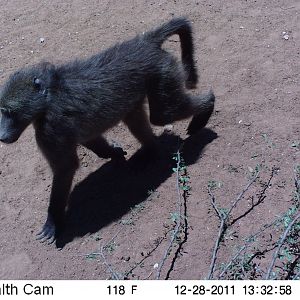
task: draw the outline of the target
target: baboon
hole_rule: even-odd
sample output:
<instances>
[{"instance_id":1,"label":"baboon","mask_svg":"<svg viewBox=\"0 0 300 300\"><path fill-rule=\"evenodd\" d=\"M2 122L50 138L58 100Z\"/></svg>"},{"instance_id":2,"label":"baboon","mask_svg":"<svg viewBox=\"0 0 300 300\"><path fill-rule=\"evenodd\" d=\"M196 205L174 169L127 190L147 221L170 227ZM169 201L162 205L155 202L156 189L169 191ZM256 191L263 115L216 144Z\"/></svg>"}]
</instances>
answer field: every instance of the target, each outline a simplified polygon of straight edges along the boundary
<instances>
[{"instance_id":1,"label":"baboon","mask_svg":"<svg viewBox=\"0 0 300 300\"><path fill-rule=\"evenodd\" d=\"M198 78L193 56L193 42L190 22L184 18L176 18L155 29L139 35L132 39L116 45L87 59L83 59L56 66L48 62L43 62L31 67L23 68L11 75L1 90L0 99L1 120L0 125L0 140L5 143L14 143L31 122L34 126L37 143L52 169L53 179L47 218L38 237L53 242L63 230L67 202L74 174L79 165L76 150L78 144L85 146L100 157L123 161L126 153L120 148L111 146L100 134L123 120L132 133L145 148L156 149L156 140L143 105L148 99L150 120L152 124L161 126L193 116L188 128L188 134L192 134L205 126L213 110L215 97L212 92L201 96L195 96L187 93L185 87L189 89L196 87ZM182 65L172 55L161 48L164 41L173 34L178 34L181 42Z\"/></svg>"}]
</instances>

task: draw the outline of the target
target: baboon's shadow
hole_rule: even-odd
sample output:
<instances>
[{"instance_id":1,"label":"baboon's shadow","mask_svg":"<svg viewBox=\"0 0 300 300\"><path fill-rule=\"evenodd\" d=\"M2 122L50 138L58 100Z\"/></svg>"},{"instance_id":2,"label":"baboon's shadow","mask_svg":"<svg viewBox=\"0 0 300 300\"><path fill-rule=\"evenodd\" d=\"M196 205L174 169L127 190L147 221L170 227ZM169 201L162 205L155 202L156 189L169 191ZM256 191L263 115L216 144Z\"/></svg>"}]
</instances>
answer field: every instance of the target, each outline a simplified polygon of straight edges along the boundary
<instances>
[{"instance_id":1,"label":"baboon's shadow","mask_svg":"<svg viewBox=\"0 0 300 300\"><path fill-rule=\"evenodd\" d=\"M140 168L141 158L143 149L138 150L127 162L117 165L111 162L106 163L75 186L70 196L70 203L67 215L67 224L66 229L61 238L57 240L57 246L61 248L76 237L83 236L88 233L93 233L114 221L118 220L125 214L135 205L147 199L149 191L157 188L168 178L172 175L172 168L177 163L171 158L182 142L182 139L175 135L168 135L164 134L158 138L160 139L162 156L153 161L148 163L146 167ZM203 129L197 134L186 139L182 150L182 154L186 165L190 165L196 162L205 146L217 138L217 134L211 130L207 129Z\"/></svg>"}]
</instances>

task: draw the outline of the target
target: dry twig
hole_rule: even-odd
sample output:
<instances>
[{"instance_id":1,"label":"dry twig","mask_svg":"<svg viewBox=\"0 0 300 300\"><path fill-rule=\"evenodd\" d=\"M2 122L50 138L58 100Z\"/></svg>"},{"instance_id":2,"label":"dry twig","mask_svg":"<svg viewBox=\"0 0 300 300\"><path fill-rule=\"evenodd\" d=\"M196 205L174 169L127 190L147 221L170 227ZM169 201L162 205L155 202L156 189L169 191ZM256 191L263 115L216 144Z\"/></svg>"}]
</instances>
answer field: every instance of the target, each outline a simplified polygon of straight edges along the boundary
<instances>
[{"instance_id":1,"label":"dry twig","mask_svg":"<svg viewBox=\"0 0 300 300\"><path fill-rule=\"evenodd\" d=\"M294 275L293 280L296 280L300 278L300 269L295 276Z\"/></svg>"},{"instance_id":2,"label":"dry twig","mask_svg":"<svg viewBox=\"0 0 300 300\"><path fill-rule=\"evenodd\" d=\"M284 232L278 242L278 245L276 250L273 254L273 256L269 267L265 278L267 280L269 280L271 276L271 273L275 264L278 254L286 239L292 227L295 223L300 217L300 213L298 214L297 214L289 224L285 231Z\"/></svg>"},{"instance_id":3,"label":"dry twig","mask_svg":"<svg viewBox=\"0 0 300 300\"><path fill-rule=\"evenodd\" d=\"M228 227L228 226L227 222L232 211L241 200L244 196L245 194L251 186L257 179L260 173L258 170L256 173L250 181L238 196L227 212L220 211L215 202L215 197L210 186L208 188L208 192L211 198L211 202L214 208L217 213L220 220L220 224L218 233L214 248L208 275L208 279L212 279L213 274L214 272L217 255L218 250L224 234Z\"/></svg>"},{"instance_id":4,"label":"dry twig","mask_svg":"<svg viewBox=\"0 0 300 300\"><path fill-rule=\"evenodd\" d=\"M262 228L255 233L251 235L245 239L245 244L243 245L226 265L225 267L220 274L219 273L218 279L222 279L223 276L243 251L247 249L251 242L261 234L267 229L273 226L279 222L279 220L278 219L268 224L264 225Z\"/></svg>"},{"instance_id":5,"label":"dry twig","mask_svg":"<svg viewBox=\"0 0 300 300\"><path fill-rule=\"evenodd\" d=\"M160 245L165 238L166 234L170 231L169 229L163 238L161 238L157 239L157 242L151 251L147 252L145 256L138 262L133 266L132 266L130 270L126 271L124 277L127 278L127 276L133 272L136 268L142 264L145 260L151 256ZM152 275L153 271L152 271L150 276L149 277Z\"/></svg>"}]
</instances>

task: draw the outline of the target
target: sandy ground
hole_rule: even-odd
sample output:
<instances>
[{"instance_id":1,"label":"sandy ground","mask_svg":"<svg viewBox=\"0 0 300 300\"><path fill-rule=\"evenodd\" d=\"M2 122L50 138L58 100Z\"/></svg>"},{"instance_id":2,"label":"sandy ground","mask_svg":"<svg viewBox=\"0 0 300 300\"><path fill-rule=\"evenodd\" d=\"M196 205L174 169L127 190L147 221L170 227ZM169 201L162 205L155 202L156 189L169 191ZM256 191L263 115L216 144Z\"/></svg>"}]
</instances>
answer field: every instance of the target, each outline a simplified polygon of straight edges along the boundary
<instances>
[{"instance_id":1,"label":"sandy ground","mask_svg":"<svg viewBox=\"0 0 300 300\"><path fill-rule=\"evenodd\" d=\"M263 178L267 178L273 166L279 170L267 191L264 201L236 223L233 230L218 253L218 263L226 260L244 237L289 208L293 191L293 169L300 161L299 141L300 89L300 2L296 0L223 1L219 0L133 1L97 0L83 1L40 1L0 0L1 13L0 24L0 84L4 82L12 72L23 66L46 60L57 63L92 55L119 41L126 39L177 16L185 15L193 22L197 64L201 76L197 92L207 91L212 86L217 98L216 109L206 129L189 139L185 133L188 121L174 123L173 134L160 137L164 151L175 152L179 139L185 140L183 155L190 180L191 189L186 199L186 219L184 238L173 245L162 270L160 278L181 279L202 279L207 276L219 222L211 206L206 184L210 181L221 182L216 192L217 201L221 207L228 207L247 183L247 174L259 163L264 163ZM157 275L157 269L170 242L177 206L176 174L172 171L174 164L171 157L152 164L141 172L132 171L139 145L123 124L107 133L108 139L119 142L127 153L128 165L117 167L82 148L78 150L81 162L70 198L67 231L60 250L54 245L41 244L34 239L45 219L51 185L51 172L36 145L32 127L28 128L14 145L0 145L0 279L104 279L112 277L99 253L104 246L106 260L120 276L138 279L154 279ZM165 47L179 55L179 45L175 37ZM235 215L244 211L246 204L236 208ZM260 187L254 186L251 191L255 196ZM160 136L163 130L157 127L154 131ZM284 32L288 33L288 39L283 38Z\"/></svg>"}]
</instances>

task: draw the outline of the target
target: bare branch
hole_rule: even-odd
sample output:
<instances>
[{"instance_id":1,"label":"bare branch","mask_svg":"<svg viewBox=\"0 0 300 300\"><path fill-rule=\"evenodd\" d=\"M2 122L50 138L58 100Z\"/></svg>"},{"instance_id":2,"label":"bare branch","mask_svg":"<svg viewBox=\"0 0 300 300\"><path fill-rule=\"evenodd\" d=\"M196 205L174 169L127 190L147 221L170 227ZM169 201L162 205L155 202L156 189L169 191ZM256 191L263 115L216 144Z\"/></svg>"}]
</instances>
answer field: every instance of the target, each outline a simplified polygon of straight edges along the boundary
<instances>
[{"instance_id":1,"label":"bare branch","mask_svg":"<svg viewBox=\"0 0 300 300\"><path fill-rule=\"evenodd\" d=\"M166 234L170 231L169 229L163 238L159 238L157 241L156 245L155 246L151 251L147 252L147 254L138 262L133 266L132 265L131 269L124 273L126 274L124 276L125 278L130 274L139 266L148 258L150 257L153 252L154 254L154 252L160 245L165 238ZM153 273L152 271L151 274Z\"/></svg>"},{"instance_id":2,"label":"bare branch","mask_svg":"<svg viewBox=\"0 0 300 300\"><path fill-rule=\"evenodd\" d=\"M215 266L216 258L217 258L217 254L222 237L226 229L225 228L225 221L222 217L221 221L217 238L215 242L214 250L213 251L213 255L211 261L208 277L208 279L212 279L213 274Z\"/></svg>"},{"instance_id":3,"label":"bare branch","mask_svg":"<svg viewBox=\"0 0 300 300\"><path fill-rule=\"evenodd\" d=\"M215 196L212 192L212 190L210 186L208 186L208 192L211 198L211 202L213 207L217 214L220 220L224 219L223 218L223 215L217 206L215 202Z\"/></svg>"},{"instance_id":4,"label":"bare branch","mask_svg":"<svg viewBox=\"0 0 300 300\"><path fill-rule=\"evenodd\" d=\"M210 187L208 187L208 192L211 198L211 202L220 220L220 225L217 238L215 242L215 244L212 257L209 271L208 275L208 279L212 279L215 267L215 266L217 255L218 250L224 234L227 229L228 225L227 222L231 213L236 206L239 202L243 198L245 194L251 186L257 179L259 177L260 171L257 171L250 181L238 196L234 202L231 206L227 213L224 213L220 211L215 203L215 197Z\"/></svg>"},{"instance_id":5,"label":"bare branch","mask_svg":"<svg viewBox=\"0 0 300 300\"><path fill-rule=\"evenodd\" d=\"M255 233L249 236L245 239L245 243L237 252L232 259L228 262L226 266L219 275L217 279L221 279L225 273L226 273L229 268L235 261L244 250L250 245L252 241L265 231L267 229L273 226L279 222L281 220L277 219L276 220L270 223L271 224L266 224L259 230Z\"/></svg>"},{"instance_id":6,"label":"bare branch","mask_svg":"<svg viewBox=\"0 0 300 300\"><path fill-rule=\"evenodd\" d=\"M231 206L227 214L226 218L228 218L234 208L235 208L239 201L243 198L245 194L252 185L254 183L255 183L260 174L260 171L257 171L250 181L238 196L235 201Z\"/></svg>"},{"instance_id":7,"label":"bare branch","mask_svg":"<svg viewBox=\"0 0 300 300\"><path fill-rule=\"evenodd\" d=\"M300 278L300 268L299 270L295 276L294 275L293 280L296 280Z\"/></svg>"},{"instance_id":8,"label":"bare branch","mask_svg":"<svg viewBox=\"0 0 300 300\"><path fill-rule=\"evenodd\" d=\"M297 174L299 173L295 170L294 180L295 186L295 195L297 203L298 206L300 203L300 174Z\"/></svg>"},{"instance_id":9,"label":"bare branch","mask_svg":"<svg viewBox=\"0 0 300 300\"><path fill-rule=\"evenodd\" d=\"M257 206L263 202L266 197L266 195L265 194L270 185L276 171L276 170L274 167L271 172L270 176L267 182L264 186L264 187L260 192L258 196L258 200L255 202L253 201L254 197L252 197L252 203L249 209L247 209L244 213L232 220L228 226L232 226L235 223L242 218L246 216Z\"/></svg>"},{"instance_id":10,"label":"bare branch","mask_svg":"<svg viewBox=\"0 0 300 300\"><path fill-rule=\"evenodd\" d=\"M300 212L299 214L295 216L286 229L282 235L279 241L278 240L278 245L276 250L273 254L273 258L272 259L265 278L267 280L269 280L271 276L271 273L275 264L275 262L278 256L278 254L286 239L292 227L295 223L300 217Z\"/></svg>"}]
</instances>

